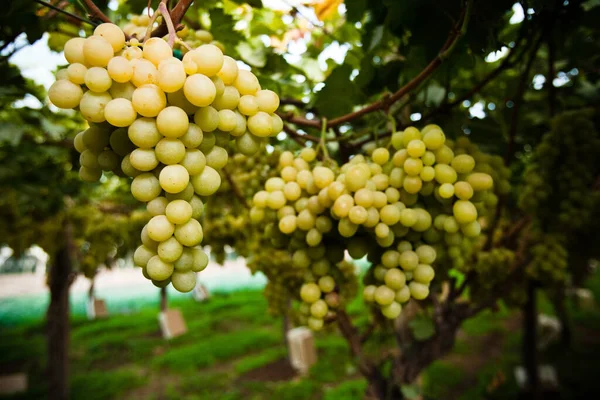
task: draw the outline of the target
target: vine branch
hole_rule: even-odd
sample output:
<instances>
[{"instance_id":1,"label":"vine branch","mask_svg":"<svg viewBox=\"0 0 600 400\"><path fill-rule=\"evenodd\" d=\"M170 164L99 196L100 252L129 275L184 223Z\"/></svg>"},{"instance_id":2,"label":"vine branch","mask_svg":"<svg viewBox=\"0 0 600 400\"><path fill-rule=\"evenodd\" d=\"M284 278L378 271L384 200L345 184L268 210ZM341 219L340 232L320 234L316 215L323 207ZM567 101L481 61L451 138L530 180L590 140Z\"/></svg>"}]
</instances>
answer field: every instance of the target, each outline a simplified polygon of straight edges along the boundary
<instances>
[{"instance_id":1,"label":"vine branch","mask_svg":"<svg viewBox=\"0 0 600 400\"><path fill-rule=\"evenodd\" d=\"M99 25L95 22L88 19L67 11L52 4L48 2L41 0L33 0L37 3L43 6L51 9L59 13L61 13L82 22L89 24L93 26Z\"/></svg>"},{"instance_id":2,"label":"vine branch","mask_svg":"<svg viewBox=\"0 0 600 400\"><path fill-rule=\"evenodd\" d=\"M94 4L93 0L83 0L83 1L85 5L88 9L89 13L92 18L96 18L106 23L112 23L111 19L107 16Z\"/></svg>"},{"instance_id":3,"label":"vine branch","mask_svg":"<svg viewBox=\"0 0 600 400\"><path fill-rule=\"evenodd\" d=\"M188 9L192 5L193 0L179 0L175 6L170 10L169 14L173 25L176 31L182 30L183 26L181 23ZM167 34L169 31L166 20L167 19L163 18L163 23L156 28L151 34L152 37L161 37Z\"/></svg>"},{"instance_id":4,"label":"vine branch","mask_svg":"<svg viewBox=\"0 0 600 400\"><path fill-rule=\"evenodd\" d=\"M452 30L448 38L440 50L437 56L416 76L390 96L388 96L357 111L327 121L327 128L331 128L358 118L362 116L378 110L385 110L432 75L435 70L448 58L450 54L455 48L459 39L465 34L471 13L473 0L467 0L466 5L463 11L461 20ZM322 122L318 120L311 120L301 117L289 115L285 118L290 122L295 124L320 129Z\"/></svg>"}]
</instances>

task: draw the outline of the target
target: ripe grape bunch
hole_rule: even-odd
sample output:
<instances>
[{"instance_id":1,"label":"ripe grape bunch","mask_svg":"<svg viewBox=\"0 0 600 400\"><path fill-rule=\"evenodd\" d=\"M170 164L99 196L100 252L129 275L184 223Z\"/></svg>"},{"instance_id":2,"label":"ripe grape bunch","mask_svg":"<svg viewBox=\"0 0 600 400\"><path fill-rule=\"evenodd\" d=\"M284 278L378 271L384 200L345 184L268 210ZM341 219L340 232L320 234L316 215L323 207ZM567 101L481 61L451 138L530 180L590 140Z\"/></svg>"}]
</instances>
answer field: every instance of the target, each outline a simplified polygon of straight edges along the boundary
<instances>
[{"instance_id":1,"label":"ripe grape bunch","mask_svg":"<svg viewBox=\"0 0 600 400\"><path fill-rule=\"evenodd\" d=\"M203 198L215 194L221 183L220 170L227 164L228 154L225 148L233 139L239 152L250 155L259 149L263 140L282 131L282 120L274 113L279 105L279 97L271 90L262 90L257 78L252 72L240 69L233 58L226 56L215 45L205 44L186 52L181 60L174 56L173 50L164 39L152 37L142 42L132 37L127 43L124 32L115 24L105 23L98 26L89 38L73 38L65 44L64 51L69 67L58 72L57 80L49 90L49 98L55 106L65 109L77 109L91 126L76 136L74 143L80 155L80 178L91 183L100 179L104 170L132 178L131 191L136 200L146 203L152 218L142 230L142 244L134 253L134 262L141 267L145 276L160 288L172 283L174 288L183 292L192 291L196 282L196 273L206 268L208 258L199 246L203 239L203 231L199 219L203 211Z\"/></svg>"},{"instance_id":2,"label":"ripe grape bunch","mask_svg":"<svg viewBox=\"0 0 600 400\"><path fill-rule=\"evenodd\" d=\"M298 158L288 151L281 154L280 161L280 177L268 178L263 189L255 194L250 217L257 222L267 218L275 210L279 232L288 237L288 247L292 253L293 264L307 269L298 297L310 307L309 327L320 329L323 325L323 319L331 311L325 298L340 285L334 278L345 275L335 271L343 265L341 259L331 259L330 244L340 245L355 259L367 255L374 265L367 275L363 298L391 320L400 314L403 304L413 298L421 300L429 296L429 287L435 275L434 267L440 240L444 238L434 225L434 218L447 239L477 238L481 232L478 211L480 201L494 185L492 177L484 172L477 172L475 158L463 152L456 155L446 143L446 136L438 125L428 125L421 131L413 127L393 135L391 143L395 150L393 154L385 147L375 148L370 158L358 154L340 168L331 165L330 159L318 163L314 149L303 149ZM326 252L319 251L324 245Z\"/></svg>"}]
</instances>

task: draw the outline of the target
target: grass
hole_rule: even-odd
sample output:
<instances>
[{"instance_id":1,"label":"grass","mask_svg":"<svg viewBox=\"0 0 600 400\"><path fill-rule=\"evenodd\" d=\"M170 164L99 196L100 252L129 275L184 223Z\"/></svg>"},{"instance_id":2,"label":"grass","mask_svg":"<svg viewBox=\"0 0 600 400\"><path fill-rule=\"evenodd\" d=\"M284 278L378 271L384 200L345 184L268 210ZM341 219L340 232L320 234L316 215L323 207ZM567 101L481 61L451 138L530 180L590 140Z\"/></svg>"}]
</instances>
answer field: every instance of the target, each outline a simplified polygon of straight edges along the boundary
<instances>
[{"instance_id":1,"label":"grass","mask_svg":"<svg viewBox=\"0 0 600 400\"><path fill-rule=\"evenodd\" d=\"M188 328L188 333L166 342L160 335L157 318L157 305L149 301L136 312L125 315L114 314L103 320L89 321L77 316L72 319L70 359L72 399L98 400L122 398L131 399L154 399L201 400L218 398L228 400L299 399L350 400L363 398L367 382L360 375L351 359L346 341L333 331L318 333L315 338L319 359L306 376L279 382L249 380L245 375L281 360L288 354L282 337L281 320L268 314L266 301L259 291L242 291L228 294L217 294L206 303L196 303L190 298L178 297L170 301L170 307L181 309ZM520 331L506 324L517 315L514 311L502 306L497 312L485 312L466 322L451 354L433 363L421 376L421 391L430 399L510 399L516 397L517 390L511 370L519 363ZM561 394L564 399L591 398L596 392L597 361L600 356L600 313L597 308L582 310L570 304L569 308L575 325L575 345L569 352L557 345L542 355L544 361L556 364L563 387ZM46 346L43 322L38 320L0 328L0 372L28 372L31 389L23 395L9 397L14 400L46 398L45 359ZM356 300L349 305L349 312L360 327L368 323L362 302ZM600 299L600 274L590 280L589 287ZM540 308L549 313L553 312L551 304L540 294ZM378 346L368 346L368 352L377 352Z\"/></svg>"}]
</instances>

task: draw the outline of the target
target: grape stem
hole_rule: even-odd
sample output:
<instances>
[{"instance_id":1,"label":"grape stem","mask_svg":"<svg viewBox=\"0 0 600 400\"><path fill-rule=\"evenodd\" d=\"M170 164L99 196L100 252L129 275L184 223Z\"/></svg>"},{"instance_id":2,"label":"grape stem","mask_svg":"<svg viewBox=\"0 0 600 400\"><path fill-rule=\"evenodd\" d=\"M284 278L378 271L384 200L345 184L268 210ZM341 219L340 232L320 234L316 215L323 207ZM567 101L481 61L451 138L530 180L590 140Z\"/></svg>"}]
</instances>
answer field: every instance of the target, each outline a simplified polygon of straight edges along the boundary
<instances>
[{"instance_id":1,"label":"grape stem","mask_svg":"<svg viewBox=\"0 0 600 400\"><path fill-rule=\"evenodd\" d=\"M166 5L166 0L163 0L158 7L158 12L160 12L167 26L168 32L168 43L172 49L174 45L177 38L176 34L176 30L172 21L171 16Z\"/></svg>"},{"instance_id":2,"label":"grape stem","mask_svg":"<svg viewBox=\"0 0 600 400\"><path fill-rule=\"evenodd\" d=\"M337 126L344 123L349 122L372 112L388 108L394 103L401 99L405 95L410 92L431 76L436 69L449 57L451 52L454 50L459 39L465 34L470 17L473 0L467 0L460 20L457 25L452 30L448 38L434 59L416 76L390 96L388 96L359 110L328 121L327 126L328 128ZM286 119L290 122L298 125L310 127L319 128L322 122L317 120L310 120L304 117L300 117L292 115L285 115Z\"/></svg>"},{"instance_id":3,"label":"grape stem","mask_svg":"<svg viewBox=\"0 0 600 400\"><path fill-rule=\"evenodd\" d=\"M177 4L173 7L169 13L171 21L174 27L175 31L179 31L184 27L181 23L188 9L192 5L193 0L179 0ZM167 25L166 19L163 19L163 23L156 28L151 34L152 37L161 37L168 33L169 29Z\"/></svg>"}]
</instances>

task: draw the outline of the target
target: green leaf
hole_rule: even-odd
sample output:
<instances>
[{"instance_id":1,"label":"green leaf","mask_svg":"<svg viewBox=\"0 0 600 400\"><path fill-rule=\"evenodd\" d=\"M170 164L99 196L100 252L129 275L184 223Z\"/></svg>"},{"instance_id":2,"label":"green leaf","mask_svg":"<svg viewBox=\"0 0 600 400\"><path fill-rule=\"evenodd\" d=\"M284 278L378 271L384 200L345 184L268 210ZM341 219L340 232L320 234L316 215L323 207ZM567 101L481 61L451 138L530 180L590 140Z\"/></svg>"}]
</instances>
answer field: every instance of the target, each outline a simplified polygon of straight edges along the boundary
<instances>
[{"instance_id":1,"label":"green leaf","mask_svg":"<svg viewBox=\"0 0 600 400\"><path fill-rule=\"evenodd\" d=\"M401 385L401 390L403 397L409 400L415 399L419 398L420 394L421 394L418 386L416 385L403 385L402 387Z\"/></svg>"},{"instance_id":2,"label":"green leaf","mask_svg":"<svg viewBox=\"0 0 600 400\"><path fill-rule=\"evenodd\" d=\"M262 0L229 0L237 4L243 5L241 4L247 4L255 8L262 8L263 4L262 5Z\"/></svg>"},{"instance_id":3,"label":"green leaf","mask_svg":"<svg viewBox=\"0 0 600 400\"><path fill-rule=\"evenodd\" d=\"M361 92L354 82L349 79L353 69L350 65L345 64L335 68L330 75L325 81L325 87L316 94L315 106L321 113L329 118L339 116L352 111L354 105L360 103Z\"/></svg>"},{"instance_id":4,"label":"green leaf","mask_svg":"<svg viewBox=\"0 0 600 400\"><path fill-rule=\"evenodd\" d=\"M242 34L234 29L235 24L236 22L231 15L225 14L223 10L218 8L210 9L210 14L211 24L210 31L213 35L215 39L223 43L226 48L232 48L245 39Z\"/></svg>"},{"instance_id":5,"label":"green leaf","mask_svg":"<svg viewBox=\"0 0 600 400\"><path fill-rule=\"evenodd\" d=\"M409 327L411 328L414 338L419 341L424 341L432 337L435 333L435 328L433 322L430 318L423 316L419 316L409 322Z\"/></svg>"},{"instance_id":6,"label":"green leaf","mask_svg":"<svg viewBox=\"0 0 600 400\"><path fill-rule=\"evenodd\" d=\"M367 0L345 0L345 4L347 9L346 17L349 22L356 22L361 20L367 8Z\"/></svg>"},{"instance_id":7,"label":"green leaf","mask_svg":"<svg viewBox=\"0 0 600 400\"><path fill-rule=\"evenodd\" d=\"M266 50L259 37L255 37L251 39L242 42L237 46L237 50L244 61L245 61L252 66L261 68L265 66L266 62Z\"/></svg>"},{"instance_id":8,"label":"green leaf","mask_svg":"<svg viewBox=\"0 0 600 400\"><path fill-rule=\"evenodd\" d=\"M22 137L25 132L24 126L8 122L0 122L0 143L8 143L13 146L18 145Z\"/></svg>"}]
</instances>

